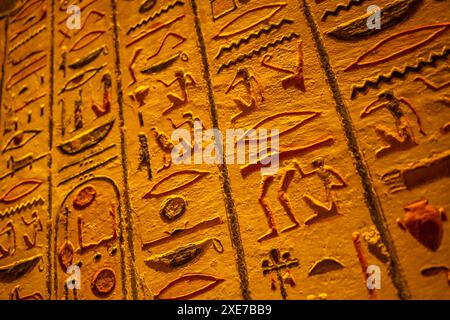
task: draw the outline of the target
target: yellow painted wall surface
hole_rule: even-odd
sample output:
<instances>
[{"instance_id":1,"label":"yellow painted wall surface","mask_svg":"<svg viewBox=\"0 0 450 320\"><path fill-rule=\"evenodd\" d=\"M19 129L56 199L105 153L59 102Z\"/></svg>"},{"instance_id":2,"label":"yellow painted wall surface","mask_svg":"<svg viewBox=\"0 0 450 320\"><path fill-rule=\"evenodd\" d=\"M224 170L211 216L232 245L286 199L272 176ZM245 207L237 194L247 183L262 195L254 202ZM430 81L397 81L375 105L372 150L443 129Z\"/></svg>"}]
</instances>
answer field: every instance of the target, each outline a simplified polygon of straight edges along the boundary
<instances>
[{"instance_id":1,"label":"yellow painted wall surface","mask_svg":"<svg viewBox=\"0 0 450 320\"><path fill-rule=\"evenodd\" d=\"M327 0L101 0L65 1L36 0L5 6L0 22L1 93L0 98L0 299L449 299L450 232L445 213L450 207L450 115L449 74L450 6L448 1L420 0L341 1ZM195 135L194 120L201 120L205 129L219 128L225 137L226 129L279 129L280 168L275 174L261 175L259 161L242 164L171 163L172 133L177 127ZM368 290L366 269L371 265L379 266L381 288ZM374 20L369 5L376 5L381 11L381 29L367 27ZM68 272L82 275L79 290L67 286ZM79 30L69 28L78 16L68 5L75 5L81 9Z\"/></svg>"}]
</instances>

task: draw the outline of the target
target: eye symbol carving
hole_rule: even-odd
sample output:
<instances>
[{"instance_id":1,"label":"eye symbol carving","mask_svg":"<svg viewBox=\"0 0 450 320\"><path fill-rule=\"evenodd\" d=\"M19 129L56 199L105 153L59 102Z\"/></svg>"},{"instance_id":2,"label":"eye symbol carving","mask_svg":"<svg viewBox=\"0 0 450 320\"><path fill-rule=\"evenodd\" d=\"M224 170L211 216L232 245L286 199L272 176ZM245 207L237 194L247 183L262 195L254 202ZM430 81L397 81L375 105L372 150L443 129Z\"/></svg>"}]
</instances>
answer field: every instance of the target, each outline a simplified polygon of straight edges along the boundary
<instances>
[{"instance_id":1,"label":"eye symbol carving","mask_svg":"<svg viewBox=\"0 0 450 320\"><path fill-rule=\"evenodd\" d=\"M30 194L40 186L44 181L37 179L27 179L22 181L10 187L0 198L0 203L9 203L14 202Z\"/></svg>"},{"instance_id":2,"label":"eye symbol carving","mask_svg":"<svg viewBox=\"0 0 450 320\"><path fill-rule=\"evenodd\" d=\"M196 182L201 179L207 175L209 175L209 171L204 171L189 169L175 172L165 177L156 183L142 198L153 198L166 195L188 186ZM175 181L175 185L166 187L167 181L173 181L174 176L178 178ZM178 180L181 175L184 179L182 180ZM161 188L163 190L157 190ZM160 186L163 185L163 187Z\"/></svg>"},{"instance_id":3,"label":"eye symbol carving","mask_svg":"<svg viewBox=\"0 0 450 320\"><path fill-rule=\"evenodd\" d=\"M30 141L36 137L40 132L41 134L41 130L28 130L26 131L20 131L15 134L6 144L3 148L1 153L6 153L6 152L20 148L24 146Z\"/></svg>"}]
</instances>

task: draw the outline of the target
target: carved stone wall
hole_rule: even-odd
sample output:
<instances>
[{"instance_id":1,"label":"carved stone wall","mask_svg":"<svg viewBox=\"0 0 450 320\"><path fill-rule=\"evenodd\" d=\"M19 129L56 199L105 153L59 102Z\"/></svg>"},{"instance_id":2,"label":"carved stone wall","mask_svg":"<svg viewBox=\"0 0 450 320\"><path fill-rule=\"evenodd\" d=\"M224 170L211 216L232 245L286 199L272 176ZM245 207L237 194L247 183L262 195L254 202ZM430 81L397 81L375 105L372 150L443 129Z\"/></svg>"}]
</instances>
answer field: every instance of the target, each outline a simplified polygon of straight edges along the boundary
<instances>
[{"instance_id":1,"label":"carved stone wall","mask_svg":"<svg viewBox=\"0 0 450 320\"><path fill-rule=\"evenodd\" d=\"M0 102L0 299L449 299L450 231L444 210L450 208L450 85L449 72L450 6L447 0L283 0L85 0L81 1L33 0L20 2L0 19L1 98ZM196 134L193 122L201 119L205 129L278 129L280 133L280 170L274 175L260 175L261 159L243 164L171 163L172 132L179 127ZM81 9L80 29L69 29L67 7L73 3ZM381 7L381 29L367 27L369 5ZM367 288L378 273L366 274L368 266L378 266L382 288ZM67 279L78 270L81 277L78 290Z\"/></svg>"}]
</instances>

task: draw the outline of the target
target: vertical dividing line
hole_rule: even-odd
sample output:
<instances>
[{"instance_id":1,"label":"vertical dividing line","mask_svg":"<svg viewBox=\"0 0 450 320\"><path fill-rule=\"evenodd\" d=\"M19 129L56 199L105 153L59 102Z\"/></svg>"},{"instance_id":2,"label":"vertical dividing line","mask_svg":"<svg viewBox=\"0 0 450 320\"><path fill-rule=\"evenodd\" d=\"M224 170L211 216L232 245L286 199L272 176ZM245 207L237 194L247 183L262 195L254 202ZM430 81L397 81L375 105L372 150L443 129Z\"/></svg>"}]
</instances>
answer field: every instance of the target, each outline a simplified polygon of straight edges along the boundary
<instances>
[{"instance_id":1,"label":"vertical dividing line","mask_svg":"<svg viewBox=\"0 0 450 320\"><path fill-rule=\"evenodd\" d=\"M342 97L336 77L332 69L327 51L325 47L318 28L310 9L307 0L298 1L303 4L305 15L316 45L322 67L327 77L328 83L332 91L334 99L336 103L336 109L342 123L349 147L354 157L355 165L363 185L365 200L369 210L371 218L380 233L391 259L390 264L392 281L398 292L400 299L409 299L410 295L406 281L402 275L399 260L389 231L386 226L386 222L383 210L375 191L366 165L360 150L358 144L354 131L350 115Z\"/></svg>"},{"instance_id":2,"label":"vertical dividing line","mask_svg":"<svg viewBox=\"0 0 450 320\"><path fill-rule=\"evenodd\" d=\"M52 159L53 137L53 112L54 94L53 96L54 88L54 49L55 41L54 22L55 24L54 14L55 0L51 0L51 11L50 18L51 16L50 25L51 32L50 61L50 85L48 117L49 121L48 126L49 146L48 167L49 171L48 182L48 219L49 223L47 225L47 269L48 267L47 276L47 293L49 301L52 297L52 282L51 280L53 267L51 259L52 253L52 220L53 216L52 211Z\"/></svg>"},{"instance_id":3,"label":"vertical dividing line","mask_svg":"<svg viewBox=\"0 0 450 320\"><path fill-rule=\"evenodd\" d=\"M131 267L130 272L132 296L134 300L138 299L138 292L136 279L135 262L135 255L133 238L132 215L131 202L129 194L128 171L126 153L125 128L123 108L123 94L121 70L119 37L117 17L117 0L111 0L113 20L114 35L116 76L117 80L118 101L119 107L120 129L121 151L121 155L124 179L124 193L126 217L125 221L128 249L132 260L130 265ZM126 264L124 260L122 267L122 274L124 291L124 298L126 298L126 285L125 281L126 275ZM120 227L122 235L119 237L123 240L123 231ZM121 249L124 257L123 246L121 243Z\"/></svg>"},{"instance_id":4,"label":"vertical dividing line","mask_svg":"<svg viewBox=\"0 0 450 320\"><path fill-rule=\"evenodd\" d=\"M0 79L0 123L1 123L2 117L3 103L2 105L3 89L3 85L5 77L5 73L7 57L8 39L8 37L9 17L7 16L2 18L6 19L5 20L5 27L4 29L5 41L3 50L4 54L1 69L2 67L2 76Z\"/></svg>"},{"instance_id":5,"label":"vertical dividing line","mask_svg":"<svg viewBox=\"0 0 450 320\"><path fill-rule=\"evenodd\" d=\"M53 236L54 251L53 260L53 268L52 266L53 272L53 292L56 300L58 297L58 279L57 266L58 265L57 258L58 253L57 255L58 246L57 248L58 242L58 227L60 222L60 218L61 212L57 212L55 219L54 227L55 225L55 230ZM67 240L67 237L65 237L65 240Z\"/></svg>"},{"instance_id":6,"label":"vertical dividing line","mask_svg":"<svg viewBox=\"0 0 450 320\"><path fill-rule=\"evenodd\" d=\"M251 300L247 268L245 260L245 255L241 237L238 218L232 194L231 185L226 164L223 164L218 166L222 176L223 188L225 196L228 225L233 247L236 251L237 259L237 267L240 279L240 284L243 298L247 300ZM214 128L219 129L217 112L214 98L213 97L212 83L210 75L209 65L203 36L200 24L200 20L198 14L198 8L195 0L191 0L192 7L195 19L195 27L202 56L203 70L204 78L207 84L209 102L212 121Z\"/></svg>"}]
</instances>

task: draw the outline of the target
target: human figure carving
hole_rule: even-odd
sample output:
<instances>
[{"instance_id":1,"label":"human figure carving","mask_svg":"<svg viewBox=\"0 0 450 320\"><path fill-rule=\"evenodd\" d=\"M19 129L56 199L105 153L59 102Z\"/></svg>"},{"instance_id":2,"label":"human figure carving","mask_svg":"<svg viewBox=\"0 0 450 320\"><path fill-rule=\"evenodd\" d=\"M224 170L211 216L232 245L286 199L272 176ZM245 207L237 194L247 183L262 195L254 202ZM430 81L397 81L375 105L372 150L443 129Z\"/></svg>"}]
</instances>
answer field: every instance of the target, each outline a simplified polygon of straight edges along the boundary
<instances>
[{"instance_id":1,"label":"human figure carving","mask_svg":"<svg viewBox=\"0 0 450 320\"><path fill-rule=\"evenodd\" d=\"M206 128L201 120L199 116L194 116L192 112L193 111L189 111L182 114L184 115L182 116L185 120L179 123L180 124L175 124L173 120L169 118L168 119L174 129L178 129L184 125L186 124L189 126L191 135L193 138L197 135L195 134L201 135L203 130L206 130ZM194 141L194 147L197 143L197 141Z\"/></svg>"},{"instance_id":2,"label":"human figure carving","mask_svg":"<svg viewBox=\"0 0 450 320\"><path fill-rule=\"evenodd\" d=\"M32 215L31 220L27 221L22 215L22 220L25 225L28 226L32 225L33 227L33 232L31 237L27 234L26 233L23 237L28 250L36 246L37 236L38 232L42 231L43 229L42 224L37 211L33 211Z\"/></svg>"},{"instance_id":3,"label":"human figure carving","mask_svg":"<svg viewBox=\"0 0 450 320\"><path fill-rule=\"evenodd\" d=\"M264 99L264 89L253 73L246 68L240 68L237 72L233 80L227 90L226 94L235 89L238 85L242 84L245 88L247 97L241 97L233 99L233 100L241 112L235 115L231 119L231 123L235 122L237 118L241 117L243 115L252 111L256 108L257 103L256 94L253 89L252 80L257 86L257 90L263 103Z\"/></svg>"},{"instance_id":4,"label":"human figure carving","mask_svg":"<svg viewBox=\"0 0 450 320\"><path fill-rule=\"evenodd\" d=\"M268 176L263 176L261 184L261 193L258 200L265 214L268 221L269 229L265 234L258 238L258 241L262 241L267 239L278 235L278 233L275 222L273 210L268 199L266 198L268 190L274 180L273 174Z\"/></svg>"},{"instance_id":5,"label":"human figure carving","mask_svg":"<svg viewBox=\"0 0 450 320\"><path fill-rule=\"evenodd\" d=\"M282 229L281 232L286 232L293 229L298 227L299 223L295 216L294 211L290 203L290 200L287 192L291 182L294 177L295 173L295 169L289 168L284 171L282 176L280 182L278 190L278 199L285 211L289 218L293 224ZM268 176L263 176L261 185L262 187L261 193L259 198L259 202L262 207L268 221L269 229L265 234L258 238L258 241L262 241L276 236L278 235L278 231L276 225L274 217L274 213L269 201L267 198L267 193L274 180L275 176L273 175L266 175Z\"/></svg>"},{"instance_id":6,"label":"human figure carving","mask_svg":"<svg viewBox=\"0 0 450 320\"><path fill-rule=\"evenodd\" d=\"M103 87L103 102L102 106L100 106L94 103L92 105L92 109L98 118L110 112L111 108L111 97L112 79L110 73L105 73L107 74L104 74L101 81L102 81Z\"/></svg>"},{"instance_id":7,"label":"human figure carving","mask_svg":"<svg viewBox=\"0 0 450 320\"><path fill-rule=\"evenodd\" d=\"M167 154L171 154L173 148L174 148L175 144L165 132L161 131L156 127L154 127L150 129L154 132L157 143L160 148L164 153L163 158L163 166L157 170L158 173L165 169L169 168L171 165L171 156L167 157Z\"/></svg>"},{"instance_id":8,"label":"human figure carving","mask_svg":"<svg viewBox=\"0 0 450 320\"><path fill-rule=\"evenodd\" d=\"M16 250L16 237L15 228L13 223L10 219L7 223L1 230L0 228L0 236L6 234L8 239L8 246L7 248L2 245L0 245L0 259L5 257L14 255L14 254Z\"/></svg>"},{"instance_id":9,"label":"human figure carving","mask_svg":"<svg viewBox=\"0 0 450 320\"><path fill-rule=\"evenodd\" d=\"M336 202L332 193L333 190L343 188L347 186L346 182L340 174L332 167L325 164L323 158L319 157L311 162L314 168L311 172L304 172L297 162L294 163L302 178L317 174L325 187L326 197L326 203L324 203L312 196L307 194L302 195L304 200L310 208L314 210L315 214L309 217L305 220L305 224L309 225L323 218L330 217L338 214Z\"/></svg>"},{"instance_id":10,"label":"human figure carving","mask_svg":"<svg viewBox=\"0 0 450 320\"><path fill-rule=\"evenodd\" d=\"M347 185L343 177L332 167L324 164L324 159L320 157L312 161L314 169L309 172L304 172L297 161L293 161L294 166L284 169L280 179L280 183L278 189L278 200L283 207L287 215L292 222L292 225L286 227L280 232L287 232L300 226L289 198L288 190L297 170L300 174L301 178L316 175L320 178L325 188L326 196L326 202L324 203L312 196L307 194L303 194L303 198L309 207L315 211L315 214L309 217L305 220L305 224L309 225L322 219L333 216L338 214L336 202L333 196L333 190L346 187ZM278 230L275 221L274 212L267 197L268 190L275 180L275 175L266 175L262 177L261 186L261 192L258 200L268 221L269 229L265 234L258 238L259 242L278 236Z\"/></svg>"},{"instance_id":11,"label":"human figure carving","mask_svg":"<svg viewBox=\"0 0 450 320\"><path fill-rule=\"evenodd\" d=\"M420 133L426 135L422 127L421 120L414 106L404 97L395 97L393 90L385 90L379 94L378 99L366 107L361 114L361 118L365 117L377 110L384 108L388 110L395 119L396 134L387 128L381 125L376 125L375 132L389 145L379 148L376 152L376 157L381 157L397 149L406 149L414 146L417 144L414 136L413 130L409 122L405 113L401 108L401 104L406 105L414 114L416 118Z\"/></svg>"},{"instance_id":12,"label":"human figure carving","mask_svg":"<svg viewBox=\"0 0 450 320\"><path fill-rule=\"evenodd\" d=\"M281 232L285 232L293 229L298 227L299 223L295 216L294 211L290 203L290 199L287 192L290 185L294 177L295 173L295 169L289 169L286 170L283 174L278 191L278 199L282 205L288 216L293 223L293 224L289 226L284 228Z\"/></svg>"},{"instance_id":13,"label":"human figure carving","mask_svg":"<svg viewBox=\"0 0 450 320\"><path fill-rule=\"evenodd\" d=\"M149 151L147 135L142 132L138 134L140 148L139 149L139 159L138 170L141 171L141 170L146 169L147 171L148 179L152 181L151 159L151 157Z\"/></svg>"},{"instance_id":14,"label":"human figure carving","mask_svg":"<svg viewBox=\"0 0 450 320\"><path fill-rule=\"evenodd\" d=\"M157 81L163 84L167 88L171 87L173 84L177 83L182 91L182 98L178 95L173 93L168 93L167 97L171 103L170 106L163 111L163 115L167 114L174 108L184 105L188 102L187 88L190 86L196 87L196 83L194 79L190 73L186 73L181 69L175 72L175 78L171 82L167 83L162 80L158 79Z\"/></svg>"},{"instance_id":15,"label":"human figure carving","mask_svg":"<svg viewBox=\"0 0 450 320\"><path fill-rule=\"evenodd\" d=\"M174 129L177 129L186 124L188 124L191 129L195 128L194 127L194 123L197 121L201 123L203 129L205 129L205 128L199 117L193 115L192 111L189 111L182 114L183 119L187 119L177 124L175 124L173 120L169 118L168 119Z\"/></svg>"}]
</instances>

